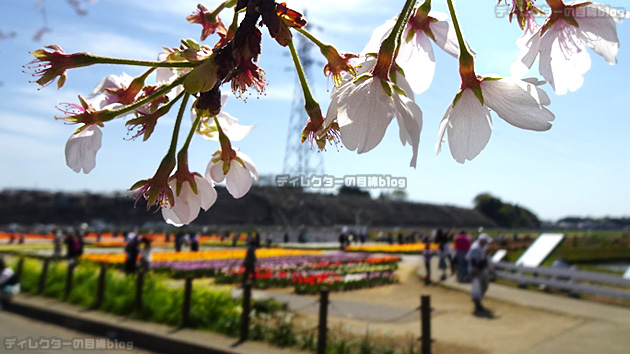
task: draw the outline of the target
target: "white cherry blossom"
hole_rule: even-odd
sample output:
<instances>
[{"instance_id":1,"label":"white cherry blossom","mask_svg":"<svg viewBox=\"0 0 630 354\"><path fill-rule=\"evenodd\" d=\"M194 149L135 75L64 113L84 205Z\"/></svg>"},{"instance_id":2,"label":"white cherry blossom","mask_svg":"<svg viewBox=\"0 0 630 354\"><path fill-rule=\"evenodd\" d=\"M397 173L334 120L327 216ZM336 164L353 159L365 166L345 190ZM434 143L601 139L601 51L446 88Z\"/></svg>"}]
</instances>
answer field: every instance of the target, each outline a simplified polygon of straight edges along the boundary
<instances>
[{"instance_id":1,"label":"white cherry blossom","mask_svg":"<svg viewBox=\"0 0 630 354\"><path fill-rule=\"evenodd\" d=\"M550 105L550 99L544 91L532 83L508 77L502 78L484 77L479 85L484 101L483 105L471 88L462 89L455 102L448 107L440 125L440 129L436 146L436 153L440 152L442 143L445 139L445 134L448 133L448 141L451 153L455 160L460 163L473 159L483 150L489 141L492 130L492 120L490 114L490 109L496 112L498 116L510 124L523 129L538 131L544 131L551 128L550 122L554 120L554 115L545 106Z\"/></svg>"},{"instance_id":2,"label":"white cherry blossom","mask_svg":"<svg viewBox=\"0 0 630 354\"><path fill-rule=\"evenodd\" d=\"M410 19L402 36L403 40L396 61L398 65L402 67L413 91L418 94L427 90L432 82L435 70L435 57L432 42L456 59L459 53L459 46L453 25L446 21L447 15L440 12L430 11L427 15L423 16L417 12ZM396 21L392 19L387 21L384 25L378 27L374 30L370 39L362 53L377 53L382 40L389 35Z\"/></svg>"},{"instance_id":3,"label":"white cherry blossom","mask_svg":"<svg viewBox=\"0 0 630 354\"><path fill-rule=\"evenodd\" d=\"M619 43L615 21L621 23L624 17L619 15L614 8L595 3L571 2L566 4L563 13L570 14L570 17L554 15L547 19L546 24L537 28L517 41L521 51L518 61L512 65L512 75L517 78L525 75L532 66L536 58L539 58L539 72L554 89L557 94L561 95L575 91L583 85L584 80L583 75L591 68L591 59L587 49L590 48L605 59L609 64L613 65L617 62L616 57L619 50Z\"/></svg>"},{"instance_id":4,"label":"white cherry blossom","mask_svg":"<svg viewBox=\"0 0 630 354\"><path fill-rule=\"evenodd\" d=\"M257 123L249 126L239 125L239 120L223 110L215 116L219 123L219 124L223 131L230 141L239 141L244 138L256 127ZM214 117L207 118L203 116L197 131L205 139L212 141L219 141L219 136L217 126ZM221 107L225 107L229 94L230 93L222 93L221 100ZM191 118L194 123L197 115L196 109L191 109Z\"/></svg>"},{"instance_id":5,"label":"white cherry blossom","mask_svg":"<svg viewBox=\"0 0 630 354\"><path fill-rule=\"evenodd\" d=\"M403 146L409 143L412 147L412 158L409 166L415 167L416 163L422 123L422 111L414 102L412 91L409 84L403 75L396 74L396 85L366 73L367 76L354 80L348 79L337 89L332 92L331 101L324 126L329 126L336 117L338 123L342 142L348 150L364 153L370 151L381 142L390 123L396 116L399 126L399 135ZM358 76L362 72L367 72L373 68L376 62L375 58L367 57L361 66Z\"/></svg>"},{"instance_id":6,"label":"white cherry blossom","mask_svg":"<svg viewBox=\"0 0 630 354\"><path fill-rule=\"evenodd\" d=\"M208 210L216 201L217 197L217 193L211 182L204 178L194 174L194 180L196 184L197 193L194 192L189 181L183 181L179 195L174 193L175 202L173 207L168 203L162 209L162 216L167 223L178 227L188 224L195 220L198 216L201 209ZM177 180L173 179L169 183L171 190L176 191L176 186Z\"/></svg>"},{"instance_id":7,"label":"white cherry blossom","mask_svg":"<svg viewBox=\"0 0 630 354\"><path fill-rule=\"evenodd\" d=\"M250 158L239 150L235 149L230 159L229 166L226 173L224 163L222 159L222 151L220 150L215 153L208 165L205 174L206 178L210 179L216 182L222 182L225 180L226 187L229 193L236 199L243 197L250 190L252 183L252 179L258 180L259 175L256 167Z\"/></svg>"}]
</instances>

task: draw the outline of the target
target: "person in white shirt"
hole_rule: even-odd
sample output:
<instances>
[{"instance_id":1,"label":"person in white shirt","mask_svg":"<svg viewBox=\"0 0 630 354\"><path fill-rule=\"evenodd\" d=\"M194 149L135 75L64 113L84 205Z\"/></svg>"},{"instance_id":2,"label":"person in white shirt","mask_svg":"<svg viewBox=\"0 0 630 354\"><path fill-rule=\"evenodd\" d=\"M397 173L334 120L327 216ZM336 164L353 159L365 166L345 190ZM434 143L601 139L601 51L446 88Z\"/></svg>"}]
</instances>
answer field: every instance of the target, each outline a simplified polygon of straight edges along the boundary
<instances>
[{"instance_id":1,"label":"person in white shirt","mask_svg":"<svg viewBox=\"0 0 630 354\"><path fill-rule=\"evenodd\" d=\"M473 244L466 257L469 263L472 287L471 290L471 298L475 305L474 315L489 315L492 313L484 307L481 302L489 286L489 280L490 264L486 250L486 247L488 243L492 242L492 238L483 232Z\"/></svg>"},{"instance_id":2,"label":"person in white shirt","mask_svg":"<svg viewBox=\"0 0 630 354\"><path fill-rule=\"evenodd\" d=\"M14 295L19 292L20 288L19 283L17 276L11 268L6 266L3 258L0 258L0 310L4 308L8 303L12 297Z\"/></svg>"}]
</instances>

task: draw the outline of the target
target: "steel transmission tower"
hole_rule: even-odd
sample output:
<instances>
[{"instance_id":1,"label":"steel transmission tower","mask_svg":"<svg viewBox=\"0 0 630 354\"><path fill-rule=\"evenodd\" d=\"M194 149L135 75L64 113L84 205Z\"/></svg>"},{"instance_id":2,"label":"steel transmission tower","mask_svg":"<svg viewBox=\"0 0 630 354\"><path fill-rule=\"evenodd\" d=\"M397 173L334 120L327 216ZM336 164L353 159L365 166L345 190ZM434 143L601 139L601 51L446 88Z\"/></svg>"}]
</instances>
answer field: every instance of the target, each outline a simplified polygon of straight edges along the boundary
<instances>
[{"instance_id":1,"label":"steel transmission tower","mask_svg":"<svg viewBox=\"0 0 630 354\"><path fill-rule=\"evenodd\" d=\"M308 140L301 144L301 133L307 122L308 116L304 108L304 96L296 73L295 87L291 107L291 113L288 130L283 168L283 173L293 176L303 175L324 174L323 154L319 153L316 144L312 147ZM302 36L295 35L293 39L296 43L297 52L308 82L312 82L312 71L313 65L317 63L311 56L310 50L315 46L308 40ZM306 27L312 28L313 26L309 24ZM306 10L304 14L306 17Z\"/></svg>"}]
</instances>

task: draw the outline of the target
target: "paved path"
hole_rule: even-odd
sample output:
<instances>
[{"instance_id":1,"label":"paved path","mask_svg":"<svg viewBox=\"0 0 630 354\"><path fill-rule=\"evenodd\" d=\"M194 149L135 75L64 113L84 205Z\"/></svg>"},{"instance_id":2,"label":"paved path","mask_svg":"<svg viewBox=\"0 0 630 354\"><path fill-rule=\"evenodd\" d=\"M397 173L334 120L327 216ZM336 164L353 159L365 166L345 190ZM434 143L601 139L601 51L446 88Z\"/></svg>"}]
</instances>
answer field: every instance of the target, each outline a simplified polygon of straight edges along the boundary
<instances>
[{"instance_id":1,"label":"paved path","mask_svg":"<svg viewBox=\"0 0 630 354\"><path fill-rule=\"evenodd\" d=\"M57 326L29 319L20 315L9 313L4 311L0 311L0 352L5 353L25 353L58 354L62 352L70 352L78 354L98 353L107 354L119 354L124 353L147 354L151 352L134 349L126 349L126 342L124 349L116 350L101 349L95 350L81 350L79 346L84 346L92 343L96 348L97 342L105 348L116 348L117 343L87 335L83 333L67 329Z\"/></svg>"},{"instance_id":2,"label":"paved path","mask_svg":"<svg viewBox=\"0 0 630 354\"><path fill-rule=\"evenodd\" d=\"M492 283L486 296L500 301L580 319L582 323L566 331L561 331L556 335L542 342L534 343L526 349L517 351L522 354L561 353L630 353L630 309L618 306L571 298L534 291L515 288L498 284ZM390 306L344 300L336 300L334 292L331 296L330 316L369 323L393 323L418 322L420 312L410 307ZM254 291L254 297L263 298L273 298L281 302L286 302L291 310L312 314L317 314L319 310L318 296L314 295L307 296L273 291ZM440 274L434 270L432 275L434 283L440 286L464 292L470 292L470 284L459 284L453 276L442 282L438 281ZM422 264L422 256L404 256L402 263ZM424 267L419 266L418 276L424 276ZM433 269L437 269L437 259L433 259ZM440 309L436 309L431 315L440 315ZM235 290L235 297L241 290Z\"/></svg>"},{"instance_id":3,"label":"paved path","mask_svg":"<svg viewBox=\"0 0 630 354\"><path fill-rule=\"evenodd\" d=\"M191 351L180 351L194 353L199 351L228 354L307 354L297 349L278 348L262 342L250 341L240 344L236 343L237 339L208 331L188 329L176 329L165 325L135 320L98 311L89 311L82 308L52 299L21 294L13 299L16 304L51 313L62 315L68 318L68 324L73 325L80 320L101 324L109 327L107 338L114 338L129 337L131 332L138 333L133 335L139 342L158 341L169 348L179 348L189 346L197 348ZM38 337L55 333L60 333L54 335L66 338L96 338L86 334L82 334L60 327L29 319L16 314L9 313L5 315L22 321L22 327L15 327L15 330L4 332L5 328L12 328L13 322L0 317L0 337L3 341L0 345L0 353L13 353L13 351L5 351L3 345L4 337L16 332L21 333L18 337L29 335ZM64 350L51 351L50 353L76 353L72 350L64 347ZM44 353L40 351L17 351L14 353ZM179 352L164 348L157 352ZM132 340L134 348L142 346ZM92 350L88 353L101 353L101 350ZM146 351L137 351L137 353L150 353ZM121 350L114 353L123 353ZM0 315L6 314L0 311ZM34 327L34 331L29 330Z\"/></svg>"},{"instance_id":4,"label":"paved path","mask_svg":"<svg viewBox=\"0 0 630 354\"><path fill-rule=\"evenodd\" d=\"M533 308L584 319L583 324L520 352L524 354L559 353L585 354L602 353L630 353L630 308L584 300L577 299L530 290L521 289L498 284L492 283L486 295L489 298ZM433 281L443 286L462 291L470 292L470 284L459 284L454 276L440 283L438 272L432 271ZM419 276L425 276L424 267L419 267ZM437 269L437 260L433 265L433 269Z\"/></svg>"}]
</instances>

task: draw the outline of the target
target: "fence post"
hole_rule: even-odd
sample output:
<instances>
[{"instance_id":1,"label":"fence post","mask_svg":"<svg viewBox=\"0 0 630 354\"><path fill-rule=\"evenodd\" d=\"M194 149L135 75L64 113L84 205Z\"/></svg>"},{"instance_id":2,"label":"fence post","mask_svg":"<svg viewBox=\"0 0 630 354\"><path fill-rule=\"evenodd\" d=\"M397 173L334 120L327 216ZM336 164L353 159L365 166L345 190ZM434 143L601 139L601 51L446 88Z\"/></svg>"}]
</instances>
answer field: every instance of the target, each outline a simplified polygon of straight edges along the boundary
<instances>
[{"instance_id":1,"label":"fence post","mask_svg":"<svg viewBox=\"0 0 630 354\"><path fill-rule=\"evenodd\" d=\"M136 284L135 308L135 310L139 312L142 308L142 295L144 283L144 271L140 271L137 273Z\"/></svg>"},{"instance_id":2,"label":"fence post","mask_svg":"<svg viewBox=\"0 0 630 354\"><path fill-rule=\"evenodd\" d=\"M46 284L48 275L48 271L50 262L50 258L45 258L44 261L42 268L42 272L40 276L39 283L38 293L42 293L45 289Z\"/></svg>"},{"instance_id":3,"label":"fence post","mask_svg":"<svg viewBox=\"0 0 630 354\"><path fill-rule=\"evenodd\" d=\"M24 261L24 257L20 257L16 267L16 276L18 279L18 281L21 281L21 279L23 271Z\"/></svg>"},{"instance_id":4,"label":"fence post","mask_svg":"<svg viewBox=\"0 0 630 354\"><path fill-rule=\"evenodd\" d=\"M185 282L184 296L183 303L181 328L189 326L189 317L191 305L191 299L193 279L192 277L186 277Z\"/></svg>"},{"instance_id":5,"label":"fence post","mask_svg":"<svg viewBox=\"0 0 630 354\"><path fill-rule=\"evenodd\" d=\"M64 297L67 299L72 289L73 283L73 273L74 275L75 264L68 264L66 280L65 293Z\"/></svg>"},{"instance_id":6,"label":"fence post","mask_svg":"<svg viewBox=\"0 0 630 354\"><path fill-rule=\"evenodd\" d=\"M430 295L426 295L421 295L421 339L421 354L431 354L431 316Z\"/></svg>"},{"instance_id":7,"label":"fence post","mask_svg":"<svg viewBox=\"0 0 630 354\"><path fill-rule=\"evenodd\" d=\"M326 352L327 342L327 316L329 301L329 290L326 288L322 288L320 291L320 301L319 316L318 337L317 354L323 354Z\"/></svg>"},{"instance_id":8,"label":"fence post","mask_svg":"<svg viewBox=\"0 0 630 354\"><path fill-rule=\"evenodd\" d=\"M101 263L99 276L97 286L97 290L95 308L99 308L102 304L104 300L105 289L106 279L106 267L103 263L102 265Z\"/></svg>"},{"instance_id":9,"label":"fence post","mask_svg":"<svg viewBox=\"0 0 630 354\"><path fill-rule=\"evenodd\" d=\"M252 285L250 280L246 280L243 284L243 292L241 321L240 342L244 342L248 339L250 318L251 296L251 289Z\"/></svg>"}]
</instances>

